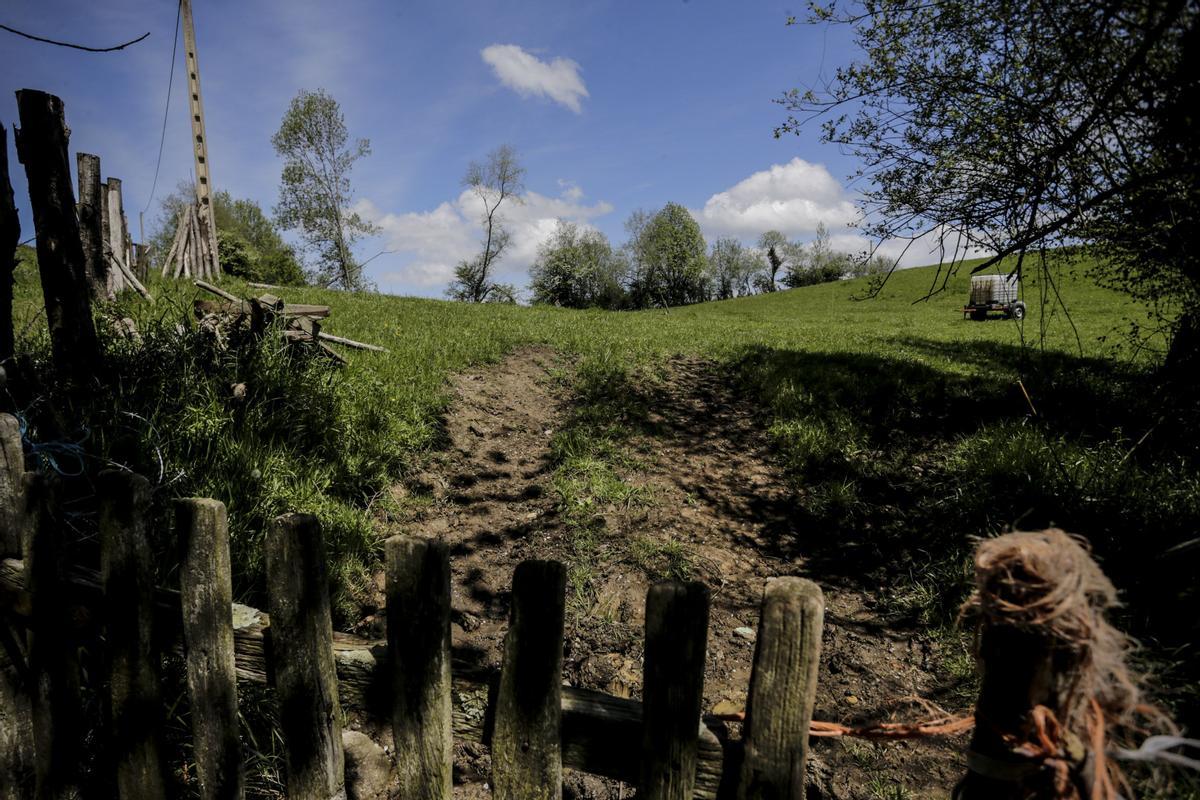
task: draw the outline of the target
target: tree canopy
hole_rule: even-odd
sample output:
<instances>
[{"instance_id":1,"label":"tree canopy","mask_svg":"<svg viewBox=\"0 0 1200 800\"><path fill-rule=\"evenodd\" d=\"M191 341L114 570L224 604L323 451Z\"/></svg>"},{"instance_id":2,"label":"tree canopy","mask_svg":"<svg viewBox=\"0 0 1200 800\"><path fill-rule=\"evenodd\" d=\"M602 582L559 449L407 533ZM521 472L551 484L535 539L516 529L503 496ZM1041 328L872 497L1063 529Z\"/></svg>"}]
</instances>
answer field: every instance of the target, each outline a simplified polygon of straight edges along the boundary
<instances>
[{"instance_id":1,"label":"tree canopy","mask_svg":"<svg viewBox=\"0 0 1200 800\"><path fill-rule=\"evenodd\" d=\"M349 176L355 161L371 153L368 139L358 139L351 142L339 104L331 95L319 89L315 91L301 90L292 101L272 139L275 150L284 160L279 199L274 213L282 227L298 230L313 264L314 280L320 284L354 290L368 287L362 268L353 251L355 244L362 236L376 233L376 227L351 210L352 193Z\"/></svg>"},{"instance_id":2,"label":"tree canopy","mask_svg":"<svg viewBox=\"0 0 1200 800\"><path fill-rule=\"evenodd\" d=\"M1182 0L972 3L959 1L866 0L849 8L832 3L815 5L810 21L851 25L862 55L821 88L791 90L781 99L791 114L775 133L796 132L823 117L823 137L858 157L870 187L865 191L866 231L879 240L941 235L950 247L941 287L971 249L995 253L975 270L989 269L1006 256L1015 256L1017 273L1027 266L1027 256L1058 245L1097 245L1115 284L1152 301L1170 296L1163 319L1180 346L1194 354L1199 336L1195 309L1200 283L1195 221L1200 203L1193 115L1197 112L1198 5Z\"/></svg>"},{"instance_id":3,"label":"tree canopy","mask_svg":"<svg viewBox=\"0 0 1200 800\"><path fill-rule=\"evenodd\" d=\"M621 307L624 301L624 290L621 284L624 264L603 234L593 229L581 229L579 225L560 218L551 237L539 247L537 260L530 269L532 302L575 308L596 307L614 309Z\"/></svg>"},{"instance_id":4,"label":"tree canopy","mask_svg":"<svg viewBox=\"0 0 1200 800\"><path fill-rule=\"evenodd\" d=\"M496 263L503 255L509 243L511 235L503 222L500 211L506 199L519 204L525 172L513 147L504 144L488 154L484 162L470 162L463 179L463 184L471 190L481 203L481 225L484 235L480 254L459 263L455 270L455 278L447 289L447 295L453 299L471 302L515 302L515 288L507 284L496 283L493 279Z\"/></svg>"},{"instance_id":5,"label":"tree canopy","mask_svg":"<svg viewBox=\"0 0 1200 800\"><path fill-rule=\"evenodd\" d=\"M707 275L706 244L697 223L684 206L671 202L653 216L637 211L626 224L631 237L628 248L631 258L628 290L633 305L637 307L686 305L707 300Z\"/></svg>"}]
</instances>

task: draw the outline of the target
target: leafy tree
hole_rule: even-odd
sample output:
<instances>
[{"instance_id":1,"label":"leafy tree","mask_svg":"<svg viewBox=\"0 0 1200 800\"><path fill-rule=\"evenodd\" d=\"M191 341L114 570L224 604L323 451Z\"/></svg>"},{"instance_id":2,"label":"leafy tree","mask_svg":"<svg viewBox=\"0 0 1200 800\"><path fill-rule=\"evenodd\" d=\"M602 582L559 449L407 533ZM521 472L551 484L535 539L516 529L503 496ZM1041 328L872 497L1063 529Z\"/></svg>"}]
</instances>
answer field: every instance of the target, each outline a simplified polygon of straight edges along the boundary
<instances>
[{"instance_id":1,"label":"leafy tree","mask_svg":"<svg viewBox=\"0 0 1200 800\"><path fill-rule=\"evenodd\" d=\"M750 295L762 284L761 280L756 282L756 278L766 274L765 264L754 253L742 246L741 242L731 237L720 237L713 243L708 260L713 299L721 300Z\"/></svg>"},{"instance_id":2,"label":"leafy tree","mask_svg":"<svg viewBox=\"0 0 1200 800\"><path fill-rule=\"evenodd\" d=\"M761 235L757 246L764 252L769 268L769 279L761 283L760 291L776 291L778 274L784 263L784 251L788 243L786 237L780 232L776 230L768 230Z\"/></svg>"},{"instance_id":3,"label":"leafy tree","mask_svg":"<svg viewBox=\"0 0 1200 800\"><path fill-rule=\"evenodd\" d=\"M942 288L971 248L996 253L973 271L991 270L1001 258L1014 255L1017 274L1031 264L1042 270L1046 259L1026 257L1062 245L1093 245L1113 284L1153 303L1172 339L1169 364L1195 364L1200 347L1200 193L1195 113L1200 101L1200 4L1183 0L974 3L963 0L916 4L905 0L869 0L850 9L832 3L815 5L811 21L831 21L852 27L862 58L839 69L826 90L791 90L781 99L791 114L775 133L797 132L811 119L824 115L823 138L858 157L871 184L864 197L868 232L882 240L948 232L954 251L942 276Z\"/></svg>"},{"instance_id":4,"label":"leafy tree","mask_svg":"<svg viewBox=\"0 0 1200 800\"><path fill-rule=\"evenodd\" d=\"M292 247L284 241L278 229L255 201L248 199L234 199L227 190L217 190L212 197L217 230L219 260L223 271L253 281L290 285L304 285L305 276ZM195 198L193 185L185 181L179 184L175 191L162 199L157 227L149 238L159 263L167 255L176 231L180 214L189 209Z\"/></svg>"},{"instance_id":5,"label":"leafy tree","mask_svg":"<svg viewBox=\"0 0 1200 800\"><path fill-rule=\"evenodd\" d=\"M272 141L275 151L284 159L279 200L274 213L283 228L298 230L308 255L316 260L313 277L317 283L352 290L368 289L361 264L353 254L353 247L362 236L377 233L377 228L350 209L352 197L349 175L355 162L370 153L369 140L358 139L351 143L339 104L332 96L320 89L316 91L301 90L292 101Z\"/></svg>"},{"instance_id":6,"label":"leafy tree","mask_svg":"<svg viewBox=\"0 0 1200 800\"><path fill-rule=\"evenodd\" d=\"M705 301L708 296L706 245L698 225L686 208L675 203L670 203L650 218L643 212L634 212L626 226L630 233L631 272L628 279L630 300L637 307L676 306Z\"/></svg>"},{"instance_id":7,"label":"leafy tree","mask_svg":"<svg viewBox=\"0 0 1200 800\"><path fill-rule=\"evenodd\" d=\"M790 243L784 247L789 253L786 272L783 281L790 288L811 285L839 280L850 272L852 260L849 255L837 252L833 249L829 232L824 223L818 223L816 237L808 245Z\"/></svg>"},{"instance_id":8,"label":"leafy tree","mask_svg":"<svg viewBox=\"0 0 1200 800\"><path fill-rule=\"evenodd\" d=\"M533 302L573 308L598 307L612 309L618 308L623 304L624 292L620 282L624 266L604 235L596 230L582 229L576 224L560 219L551 237L539 247L537 260L530 270Z\"/></svg>"},{"instance_id":9,"label":"leafy tree","mask_svg":"<svg viewBox=\"0 0 1200 800\"><path fill-rule=\"evenodd\" d=\"M447 289L447 294L453 299L471 302L485 302L495 293L514 295L510 287L494 283L492 278L495 265L509 244L510 234L504 225L499 212L504 201L510 198L519 204L525 170L520 164L515 150L510 145L503 145L488 154L485 162L471 162L462 181L480 200L483 210L481 220L484 236L481 253L473 258L462 262L456 267L454 280Z\"/></svg>"}]
</instances>

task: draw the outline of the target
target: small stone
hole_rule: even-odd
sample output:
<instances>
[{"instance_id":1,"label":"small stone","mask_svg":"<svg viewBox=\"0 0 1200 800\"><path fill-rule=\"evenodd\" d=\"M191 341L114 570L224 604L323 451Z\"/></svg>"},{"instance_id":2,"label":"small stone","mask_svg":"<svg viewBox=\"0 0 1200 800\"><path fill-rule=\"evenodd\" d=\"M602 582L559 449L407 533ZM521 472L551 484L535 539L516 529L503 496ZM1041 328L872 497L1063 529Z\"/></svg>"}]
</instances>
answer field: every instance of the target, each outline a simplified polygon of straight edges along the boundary
<instances>
[{"instance_id":1,"label":"small stone","mask_svg":"<svg viewBox=\"0 0 1200 800\"><path fill-rule=\"evenodd\" d=\"M752 628L743 626L734 629L733 634L738 637L750 641L755 641L756 637L756 633Z\"/></svg>"},{"instance_id":2,"label":"small stone","mask_svg":"<svg viewBox=\"0 0 1200 800\"><path fill-rule=\"evenodd\" d=\"M845 697L845 701L848 705L855 706L860 702L858 697L852 694Z\"/></svg>"},{"instance_id":3,"label":"small stone","mask_svg":"<svg viewBox=\"0 0 1200 800\"><path fill-rule=\"evenodd\" d=\"M385 800L388 795L388 789L392 779L392 764L384 750L362 732L345 730L342 734L343 747L346 765L346 782L347 794L350 800Z\"/></svg>"},{"instance_id":4,"label":"small stone","mask_svg":"<svg viewBox=\"0 0 1200 800\"><path fill-rule=\"evenodd\" d=\"M741 705L729 699L724 699L714 705L711 712L713 715L722 717L731 716L742 711Z\"/></svg>"}]
</instances>

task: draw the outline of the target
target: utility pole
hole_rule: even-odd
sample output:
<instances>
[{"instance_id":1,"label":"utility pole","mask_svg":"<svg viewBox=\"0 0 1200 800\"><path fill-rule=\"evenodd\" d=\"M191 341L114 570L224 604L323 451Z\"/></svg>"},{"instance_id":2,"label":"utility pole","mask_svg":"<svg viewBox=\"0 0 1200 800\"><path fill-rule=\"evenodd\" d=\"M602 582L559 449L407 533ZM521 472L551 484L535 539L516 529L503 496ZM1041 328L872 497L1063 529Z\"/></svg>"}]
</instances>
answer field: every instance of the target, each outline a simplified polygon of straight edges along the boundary
<instances>
[{"instance_id":1,"label":"utility pole","mask_svg":"<svg viewBox=\"0 0 1200 800\"><path fill-rule=\"evenodd\" d=\"M196 180L196 190L200 214L207 227L207 234L215 275L220 274L217 256L216 225L212 202L212 187L208 156L196 50L196 41L191 0L180 0L185 42L185 59L188 75L189 108L191 121Z\"/></svg>"}]
</instances>

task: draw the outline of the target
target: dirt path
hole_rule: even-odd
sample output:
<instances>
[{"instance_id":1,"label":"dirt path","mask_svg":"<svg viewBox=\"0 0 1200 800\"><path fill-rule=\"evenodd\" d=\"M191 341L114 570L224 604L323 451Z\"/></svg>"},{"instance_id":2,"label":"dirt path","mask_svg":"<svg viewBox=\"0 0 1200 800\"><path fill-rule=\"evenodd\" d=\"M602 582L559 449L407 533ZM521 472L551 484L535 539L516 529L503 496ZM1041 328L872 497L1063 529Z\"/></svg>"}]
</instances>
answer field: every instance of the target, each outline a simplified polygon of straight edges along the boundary
<instances>
[{"instance_id":1,"label":"dirt path","mask_svg":"<svg viewBox=\"0 0 1200 800\"><path fill-rule=\"evenodd\" d=\"M820 532L795 530L793 491L776 465L756 409L730 391L731 381L710 363L679 359L672 361L645 428L628 445L630 457L620 476L647 500L607 509L592 557L594 564L587 591L574 598L565 647L566 677L574 685L637 697L640 692L643 609L646 589L655 578L679 569L713 588L705 693L705 712L726 713L745 707L759 602L767 577L801 574L817 581L826 592L827 610L816 718L852 722L885 718L897 710L897 699L918 696L946 701L946 681L935 673L937 643L885 616L878 577L832 583L817 575L797 544ZM515 353L501 363L454 378L455 402L445 421L450 444L409 487L429 499L399 523L406 532L448 540L453 556L453 644L457 656L491 667L499 666L512 570L523 558L571 558L579 553L569 526L556 511L550 443L567 410L562 377L571 364L549 350L531 349ZM878 743L822 740L814 744L810 797L877 800L946 796L960 770L962 742ZM460 748L458 797L485 797L488 763L481 748ZM567 796L607 798L630 795L613 783L572 775Z\"/></svg>"}]
</instances>

